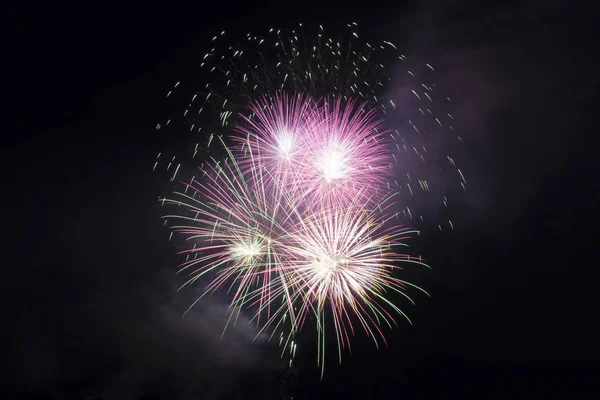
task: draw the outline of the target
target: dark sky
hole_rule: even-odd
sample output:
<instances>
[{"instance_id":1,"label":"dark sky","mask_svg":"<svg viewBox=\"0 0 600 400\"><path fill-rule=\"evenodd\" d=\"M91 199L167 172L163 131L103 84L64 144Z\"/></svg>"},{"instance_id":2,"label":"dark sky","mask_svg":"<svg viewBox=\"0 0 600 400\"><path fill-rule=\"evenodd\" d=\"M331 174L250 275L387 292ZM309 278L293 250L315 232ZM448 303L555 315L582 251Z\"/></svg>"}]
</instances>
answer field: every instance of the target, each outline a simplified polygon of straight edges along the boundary
<instances>
[{"instance_id":1,"label":"dark sky","mask_svg":"<svg viewBox=\"0 0 600 400\"><path fill-rule=\"evenodd\" d=\"M443 66L443 81L459 98L456 111L469 154L465 162L470 192L459 205L460 228L451 235L438 235L425 245L433 271L419 278L433 298L420 300L410 313L415 325L392 333L389 348L377 352L367 344L341 365L329 368L322 383L312 364L299 372L299 398L380 398L405 395L441 396L500 393L587 393L597 370L597 335L595 230L594 219L598 199L595 106L598 87L593 41L594 10L575 9L556 1L504 2L500 4L460 1L347 5L271 2L258 6L245 3L126 5L101 2L73 7L53 5L20 10L10 36L11 72L7 76L15 130L4 134L8 138L7 235L16 254L5 260L5 366L8 392L40 390L55 395L101 395L106 399L124 399L152 393L167 399L258 398L278 364L275 348L261 339L251 344L255 329L241 323L219 342L225 306L221 298L206 301L187 319L180 318L192 293L176 293L174 251L161 224L157 197L167 185L150 172L155 155L167 145L178 145L155 132L154 126L167 112L162 98L167 88L185 72L213 33L221 29L258 30L282 20L324 24L339 20L358 20L364 30L401 42L410 54L426 57Z\"/></svg>"}]
</instances>

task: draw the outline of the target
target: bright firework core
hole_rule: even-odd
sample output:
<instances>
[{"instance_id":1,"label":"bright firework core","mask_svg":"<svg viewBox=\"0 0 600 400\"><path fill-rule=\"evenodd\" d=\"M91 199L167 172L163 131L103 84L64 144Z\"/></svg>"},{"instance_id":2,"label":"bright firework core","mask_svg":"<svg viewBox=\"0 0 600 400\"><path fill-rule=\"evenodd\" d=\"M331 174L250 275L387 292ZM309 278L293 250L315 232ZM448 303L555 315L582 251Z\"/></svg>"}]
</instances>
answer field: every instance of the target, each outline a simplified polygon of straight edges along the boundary
<instances>
[{"instance_id":1,"label":"bright firework core","mask_svg":"<svg viewBox=\"0 0 600 400\"><path fill-rule=\"evenodd\" d=\"M327 255L322 255L320 258L315 260L314 265L315 269L322 275L326 275L335 274L338 269L342 269L347 265L348 261L345 257L331 257Z\"/></svg>"},{"instance_id":2,"label":"bright firework core","mask_svg":"<svg viewBox=\"0 0 600 400\"><path fill-rule=\"evenodd\" d=\"M253 238L246 241L241 241L231 246L231 250L232 254L235 258L242 259L249 261L255 257L261 255L264 251L264 246L261 240L257 238Z\"/></svg>"},{"instance_id":3,"label":"bright firework core","mask_svg":"<svg viewBox=\"0 0 600 400\"><path fill-rule=\"evenodd\" d=\"M348 166L345 154L335 142L331 142L321 158L320 164L318 167L322 173L327 183L331 183L333 180L342 179L346 177L351 172L351 168Z\"/></svg>"},{"instance_id":4,"label":"bright firework core","mask_svg":"<svg viewBox=\"0 0 600 400\"><path fill-rule=\"evenodd\" d=\"M281 131L276 137L277 147L279 151L280 156L285 159L289 161L291 153L293 149L294 141L294 134L286 130Z\"/></svg>"}]
</instances>

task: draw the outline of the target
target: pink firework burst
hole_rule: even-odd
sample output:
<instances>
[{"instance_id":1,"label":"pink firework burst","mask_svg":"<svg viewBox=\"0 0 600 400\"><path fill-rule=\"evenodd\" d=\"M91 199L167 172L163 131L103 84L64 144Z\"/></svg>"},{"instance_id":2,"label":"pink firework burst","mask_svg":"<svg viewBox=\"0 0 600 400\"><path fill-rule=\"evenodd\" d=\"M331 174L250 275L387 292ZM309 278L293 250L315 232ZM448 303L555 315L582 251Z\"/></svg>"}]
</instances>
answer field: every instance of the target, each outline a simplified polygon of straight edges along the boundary
<instances>
[{"instance_id":1,"label":"pink firework burst","mask_svg":"<svg viewBox=\"0 0 600 400\"><path fill-rule=\"evenodd\" d=\"M300 178L309 202L325 201L340 206L346 206L350 204L375 198L375 192L380 191L383 195L387 190L382 191L387 182L387 178L391 171L390 157L387 147L387 133L381 130L381 121L375 120L375 111L366 109L366 104L357 104L353 99L343 103L342 98L331 101L325 98L319 101L320 113L313 114L317 119L307 126L307 134L305 138L305 146L306 150L303 154Z\"/></svg>"},{"instance_id":2,"label":"pink firework burst","mask_svg":"<svg viewBox=\"0 0 600 400\"><path fill-rule=\"evenodd\" d=\"M312 98L301 94L295 95L278 94L272 99L264 97L250 105L251 116L242 116L244 123L236 127L237 135L232 136L239 154L238 161L241 167L247 172L259 165L272 180L282 183L294 185L300 172L300 162L309 149L306 140L312 124L320 123L319 113L321 112Z\"/></svg>"}]
</instances>

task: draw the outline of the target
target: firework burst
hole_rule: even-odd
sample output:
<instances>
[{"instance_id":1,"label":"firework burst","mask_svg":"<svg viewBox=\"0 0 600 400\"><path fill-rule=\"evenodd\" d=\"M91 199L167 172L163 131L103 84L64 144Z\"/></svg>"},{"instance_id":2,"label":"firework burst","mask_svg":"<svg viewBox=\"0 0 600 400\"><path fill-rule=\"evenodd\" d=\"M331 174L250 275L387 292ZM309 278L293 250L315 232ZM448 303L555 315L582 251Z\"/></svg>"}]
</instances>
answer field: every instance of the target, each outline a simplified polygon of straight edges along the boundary
<instances>
[{"instance_id":1,"label":"firework burst","mask_svg":"<svg viewBox=\"0 0 600 400\"><path fill-rule=\"evenodd\" d=\"M307 315L314 314L318 322L320 356L324 359L326 307L330 310L338 346L338 354L341 360L342 349L351 349L350 337L355 335L354 321L358 321L365 332L377 344L379 339L385 342L385 337L379 326L382 322L391 327L396 324L394 314L407 318L403 311L387 299L386 292L397 292L413 302L405 292L407 286L419 288L395 277L394 271L401 270L401 263L412 262L424 265L420 259L402 253L398 250L406 245L404 241L416 232L399 227L396 215L388 213L385 209L369 210L358 205L341 209L324 209L303 221L290 250L292 256L289 267L293 274L292 284L302 296L301 309L296 317L300 328Z\"/></svg>"},{"instance_id":2,"label":"firework burst","mask_svg":"<svg viewBox=\"0 0 600 400\"><path fill-rule=\"evenodd\" d=\"M289 96L277 93L272 100L264 97L249 106L252 113L249 117L242 116L244 122L236 127L237 134L232 135L232 139L237 145L237 149L242 155L240 162L243 168L251 171L259 164L267 173L272 176L274 182L294 184L298 177L300 161L308 149L307 133L314 129L311 125L319 123L317 116L321 113L312 99L305 95Z\"/></svg>"},{"instance_id":3,"label":"firework burst","mask_svg":"<svg viewBox=\"0 0 600 400\"><path fill-rule=\"evenodd\" d=\"M385 133L381 131L381 121L376 121L374 110L369 110L366 104L357 104L351 98L347 103L339 99L331 102L322 99L320 121L310 125L305 139L306 147L302 161L301 185L308 197L307 202L314 204L323 201L330 203L335 207L342 207L362 201L367 202L369 198L378 201L373 192L381 190L391 171L391 157L386 148L387 144Z\"/></svg>"},{"instance_id":4,"label":"firework burst","mask_svg":"<svg viewBox=\"0 0 600 400\"><path fill-rule=\"evenodd\" d=\"M183 207L183 213L164 216L179 223L172 225L172 229L194 245L180 252L188 257L180 269L188 275L187 285L209 274L210 278L204 292L211 293L228 284L227 291L233 293L232 309L240 309L246 306L258 306L260 310L266 309L269 318L273 299L285 293L287 285L272 285L272 278L279 276L279 268L285 257L285 242L293 233L288 231L289 220L295 216L293 203L283 201L282 190L275 185L266 185L262 168L255 166L244 173L230 151L230 157L221 162L214 161L200 171L200 175L184 182L185 191L175 192L173 198L163 198L163 202Z\"/></svg>"},{"instance_id":5,"label":"firework burst","mask_svg":"<svg viewBox=\"0 0 600 400\"><path fill-rule=\"evenodd\" d=\"M182 115L191 132L206 133L206 142L195 144L194 157L201 150L206 153L216 141L221 155L203 163L198 173L181 182L183 189L161 202L177 206L179 212L165 216L174 232L185 239L181 269L188 277L186 283L203 282L205 295L223 289L231 295L230 314L251 311L263 331L279 332L279 342L292 359L297 349L293 338L310 320L317 324L319 363L323 368L326 326L332 326L341 359L342 350L351 348L350 340L359 326L377 345L386 340L382 326L394 327L397 317L409 318L391 298L401 296L413 302L406 291L410 288L422 289L397 277L403 264L424 264L419 256L405 254L406 240L418 232L404 227L401 219L413 220L416 192L440 195L430 187L432 171L441 171L439 162L428 162L429 150L411 135L423 136L427 126L450 133L452 114L442 116L433 111L435 84L422 82L410 91L419 118L407 118L402 128L389 126L389 115L399 107L386 88L391 79L387 66L378 60L394 63L406 60L388 40L376 45L359 41L355 24L348 24L352 34L340 41L325 37L322 26L311 43L300 26L288 35L272 29L266 37L247 35L247 45L228 46L224 54L219 57L216 44L224 39L225 32L212 38L216 46L204 56L201 67L210 76L207 84L196 90ZM458 183L465 189L465 179L452 157L443 158L450 166ZM174 168L172 180L181 172L173 157L167 168ZM426 118L436 123L417 125ZM171 125L171 118L157 129ZM441 196L446 207L448 198ZM425 70L434 70L428 63Z\"/></svg>"}]
</instances>

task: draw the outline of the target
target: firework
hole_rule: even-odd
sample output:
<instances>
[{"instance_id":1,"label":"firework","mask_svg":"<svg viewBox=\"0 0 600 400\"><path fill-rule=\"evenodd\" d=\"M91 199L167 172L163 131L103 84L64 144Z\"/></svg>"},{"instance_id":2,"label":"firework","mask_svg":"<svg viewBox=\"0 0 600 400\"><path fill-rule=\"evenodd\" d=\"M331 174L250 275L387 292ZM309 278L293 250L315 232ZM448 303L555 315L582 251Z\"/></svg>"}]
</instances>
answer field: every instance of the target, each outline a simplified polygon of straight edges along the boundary
<instances>
[{"instance_id":1,"label":"firework","mask_svg":"<svg viewBox=\"0 0 600 400\"><path fill-rule=\"evenodd\" d=\"M358 205L340 209L325 209L303 221L290 250L291 256L289 269L294 272L291 282L302 297L301 308L297 316L298 323L301 328L306 316L312 312L318 321L319 343L321 362L324 362L324 348L326 307L330 310L338 346L338 353L341 362L342 349L351 349L350 337L355 335L354 321L358 321L363 330L377 344L379 339L385 342L385 337L379 326L381 321L390 326L396 323L393 314L407 318L403 311L386 298L386 292L397 292L411 301L405 290L409 286L415 286L397 278L393 272L401 269L401 263L410 262L424 265L420 259L404 254L399 250L414 231L401 228L396 221L397 216L384 209L370 210Z\"/></svg>"},{"instance_id":2,"label":"firework","mask_svg":"<svg viewBox=\"0 0 600 400\"><path fill-rule=\"evenodd\" d=\"M263 169L255 165L244 173L230 151L230 157L221 162L215 161L200 171L200 175L184 182L184 192L175 192L173 198L163 198L163 202L183 207L183 212L165 217L177 221L171 228L194 245L180 252L188 257L180 269L188 275L187 286L207 275L211 277L205 288L205 293L211 293L229 283L228 290L233 292L232 308L240 309L246 306L258 306L260 310L267 309L267 317L270 317L272 299L285 293L287 286L280 284L278 280L272 285L272 278L277 275L285 257L285 242L293 233L288 231L289 219L295 217L293 204L284 202L275 194L283 192L274 185L265 184L266 179L263 175Z\"/></svg>"},{"instance_id":3,"label":"firework","mask_svg":"<svg viewBox=\"0 0 600 400\"><path fill-rule=\"evenodd\" d=\"M303 154L301 170L302 181L300 183L308 197L307 202L315 204L322 201L329 202L335 207L342 207L352 203L365 202L369 199L379 200L373 192L381 190L391 171L390 167L391 157L387 149L387 137L381 129L381 122L376 120L374 110L369 110L366 104L356 104L354 100L343 103L341 99L330 102L324 99L320 105L322 112L319 123L311 124L306 136L306 150Z\"/></svg>"},{"instance_id":4,"label":"firework","mask_svg":"<svg viewBox=\"0 0 600 400\"><path fill-rule=\"evenodd\" d=\"M279 332L279 343L293 357L297 349L293 337L311 321L317 322L319 362L323 367L326 326L332 325L340 356L359 326L376 344L386 341L382 325L394 326L396 317L409 318L389 296L394 293L411 300L406 289L418 287L396 277L403 263L424 264L419 256L405 255L406 240L418 231L405 228L402 219L413 221L423 194L437 197L447 207L449 199L431 187L443 165L451 167L452 180L465 189L464 177L452 157L434 158L428 140L453 132L451 113L440 114L435 111L435 84L421 81L407 92L411 100L394 98L397 94L387 86L391 80L390 66L407 60L390 41L373 44L359 41L355 23L348 25L351 33L344 40L327 39L321 26L311 42L301 25L288 34L272 29L266 37L247 35L245 45L228 45L223 53L218 53L218 44L227 39L224 32L213 38L214 46L203 58L201 66L209 81L196 89L183 114L188 129L208 139L194 146L194 155L211 150L221 154L202 164L199 172L181 182L183 189L169 198L162 198L163 203L178 206L179 212L166 216L175 232L186 239L182 253L187 258L180 268L188 277L186 283L203 282L206 295L222 289L231 294L231 314L250 311L263 331ZM416 115L402 115L397 104L410 104ZM166 169L174 168L172 179L181 173L173 158ZM180 86L179 81L167 96L171 98ZM173 126L171 119L156 128ZM428 63L423 70L435 71ZM410 77L419 79L414 72L408 71Z\"/></svg>"},{"instance_id":5,"label":"firework","mask_svg":"<svg viewBox=\"0 0 600 400\"><path fill-rule=\"evenodd\" d=\"M326 303L332 313L335 335L338 341L340 360L342 349L350 348L350 336L354 331L350 315L356 319L375 343L385 339L377 321L395 325L391 312L404 316L403 312L384 296L386 291L403 292L407 285L391 273L403 262L416 260L397 251L408 232L397 223L398 214L392 212L394 192L378 187L385 177L375 162L384 155L385 148L375 139L378 134L372 113L357 114L360 109L350 100L343 109L338 100L329 111L327 102L303 97L290 99L281 95L272 104L265 100L255 111L271 110L257 117L262 125L249 123L249 128L237 128L247 136L238 136L232 151L220 140L228 155L221 161L214 160L201 170L201 175L184 182L185 190L162 202L179 205L185 211L166 217L183 222L172 225L172 229L194 245L181 253L189 257L180 267L188 276L188 285L207 275L206 294L225 287L232 295L231 310L254 309L257 323L264 316L263 329L280 325L289 317L290 336L301 329L310 314L318 321L320 364L324 363ZM345 176L327 176L319 162L332 143L343 145L345 161L362 167L345 171ZM333 196L329 194L346 186L335 186L335 180L350 181L354 196L347 192ZM282 153L279 131L293 136L292 145ZM365 168L370 161L376 166Z\"/></svg>"},{"instance_id":6,"label":"firework","mask_svg":"<svg viewBox=\"0 0 600 400\"><path fill-rule=\"evenodd\" d=\"M317 108L317 104L309 97L302 94L295 95L276 94L272 101L265 97L250 105L251 115L247 117L243 116L244 123L236 127L237 135L232 135L232 139L237 145L237 149L242 155L240 162L243 168L250 172L258 165L264 168L266 173L272 176L273 181L293 185L298 178L300 171L301 160L305 157L306 152L310 150L306 133L319 128L310 126L319 123L319 114L323 112Z\"/></svg>"}]
</instances>

